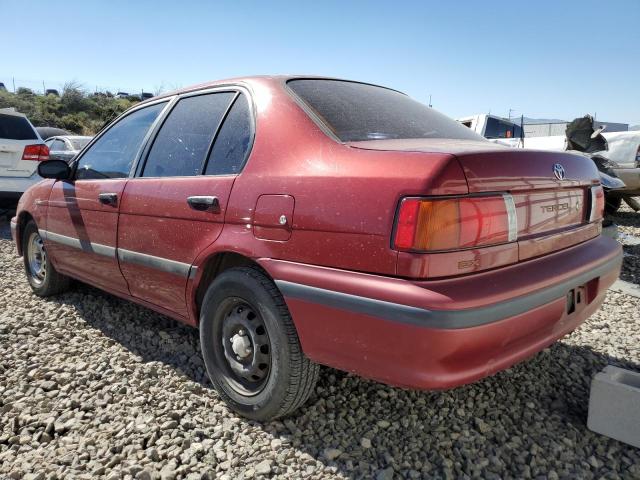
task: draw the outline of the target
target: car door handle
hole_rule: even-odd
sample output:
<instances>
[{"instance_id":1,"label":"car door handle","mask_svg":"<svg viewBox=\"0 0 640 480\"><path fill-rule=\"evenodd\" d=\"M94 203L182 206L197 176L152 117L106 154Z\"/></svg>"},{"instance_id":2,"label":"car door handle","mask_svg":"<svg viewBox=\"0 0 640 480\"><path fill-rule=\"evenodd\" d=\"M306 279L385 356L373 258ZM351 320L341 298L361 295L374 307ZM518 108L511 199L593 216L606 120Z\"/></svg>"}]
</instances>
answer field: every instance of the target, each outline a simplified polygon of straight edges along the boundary
<instances>
[{"instance_id":1,"label":"car door handle","mask_svg":"<svg viewBox=\"0 0 640 480\"><path fill-rule=\"evenodd\" d=\"M207 210L216 211L216 212L220 211L220 206L218 198L214 196L192 196L187 198L187 202L191 208L196 210L203 211Z\"/></svg>"},{"instance_id":2,"label":"car door handle","mask_svg":"<svg viewBox=\"0 0 640 480\"><path fill-rule=\"evenodd\" d=\"M100 193L98 196L99 202L105 205L111 205L115 206L117 203L117 194L115 193Z\"/></svg>"}]
</instances>

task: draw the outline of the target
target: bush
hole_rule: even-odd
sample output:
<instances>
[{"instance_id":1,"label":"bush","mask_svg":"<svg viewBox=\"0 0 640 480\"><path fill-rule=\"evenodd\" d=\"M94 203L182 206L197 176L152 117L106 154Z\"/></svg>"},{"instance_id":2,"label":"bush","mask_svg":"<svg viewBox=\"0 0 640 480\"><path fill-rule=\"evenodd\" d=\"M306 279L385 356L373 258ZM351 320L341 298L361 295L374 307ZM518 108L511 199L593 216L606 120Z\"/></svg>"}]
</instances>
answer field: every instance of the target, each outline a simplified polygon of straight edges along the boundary
<instances>
[{"instance_id":1,"label":"bush","mask_svg":"<svg viewBox=\"0 0 640 480\"><path fill-rule=\"evenodd\" d=\"M45 126L62 128L80 135L93 135L107 122L111 120L139 101L135 98L123 99L117 99L108 94L87 94L76 82L70 82L65 85L60 97L52 95L35 95L31 90L24 88L19 88L15 94L7 91L0 91L0 108L14 107L18 112L24 113L35 126Z\"/></svg>"}]
</instances>

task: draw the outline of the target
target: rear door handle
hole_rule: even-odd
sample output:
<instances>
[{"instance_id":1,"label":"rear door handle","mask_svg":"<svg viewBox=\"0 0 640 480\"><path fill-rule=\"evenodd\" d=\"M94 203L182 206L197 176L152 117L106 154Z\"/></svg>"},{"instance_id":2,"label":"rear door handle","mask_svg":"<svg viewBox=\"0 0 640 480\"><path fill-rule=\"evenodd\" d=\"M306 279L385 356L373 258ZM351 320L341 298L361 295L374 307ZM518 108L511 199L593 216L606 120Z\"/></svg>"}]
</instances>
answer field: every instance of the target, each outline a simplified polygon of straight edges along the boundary
<instances>
[{"instance_id":1,"label":"rear door handle","mask_svg":"<svg viewBox=\"0 0 640 480\"><path fill-rule=\"evenodd\" d=\"M99 202L105 205L111 205L115 206L117 203L117 194L115 193L100 193L98 196Z\"/></svg>"},{"instance_id":2,"label":"rear door handle","mask_svg":"<svg viewBox=\"0 0 640 480\"><path fill-rule=\"evenodd\" d=\"M192 196L187 198L187 202L191 208L197 210L201 211L210 210L216 212L220 212L220 206L218 198L214 196Z\"/></svg>"}]
</instances>

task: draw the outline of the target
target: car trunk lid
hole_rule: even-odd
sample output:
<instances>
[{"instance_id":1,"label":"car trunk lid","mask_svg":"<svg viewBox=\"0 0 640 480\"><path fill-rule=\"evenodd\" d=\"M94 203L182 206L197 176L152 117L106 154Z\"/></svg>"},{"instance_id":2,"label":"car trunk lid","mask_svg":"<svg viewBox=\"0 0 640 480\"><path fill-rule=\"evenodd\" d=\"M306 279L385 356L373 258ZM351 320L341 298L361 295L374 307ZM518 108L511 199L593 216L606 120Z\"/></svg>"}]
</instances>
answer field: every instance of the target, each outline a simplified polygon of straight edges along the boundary
<instances>
[{"instance_id":1,"label":"car trunk lid","mask_svg":"<svg viewBox=\"0 0 640 480\"><path fill-rule=\"evenodd\" d=\"M410 276L424 277L453 275L492 268L546 254L580 243L599 234L600 222L590 223L593 200L592 187L599 185L596 166L588 159L580 155L557 152L509 149L488 142L435 139L411 140L383 140L349 143L350 147L377 150L434 153L448 153L453 155L464 173L470 197L489 195L505 195L515 212L517 229L517 240L498 246L484 246L450 252L412 251L400 254L398 273L411 272ZM422 258L418 269L412 263L416 258ZM458 257L464 257L464 261L458 261ZM430 257L427 262L423 257ZM457 267L450 266L457 263Z\"/></svg>"}]
</instances>

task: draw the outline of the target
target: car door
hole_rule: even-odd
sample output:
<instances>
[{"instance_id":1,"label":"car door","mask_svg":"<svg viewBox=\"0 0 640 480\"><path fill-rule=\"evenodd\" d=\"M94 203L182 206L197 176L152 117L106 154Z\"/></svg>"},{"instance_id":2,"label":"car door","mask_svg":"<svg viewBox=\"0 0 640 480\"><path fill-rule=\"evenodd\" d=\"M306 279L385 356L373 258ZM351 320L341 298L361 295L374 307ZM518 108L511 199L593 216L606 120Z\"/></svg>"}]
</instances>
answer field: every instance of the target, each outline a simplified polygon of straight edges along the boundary
<instances>
[{"instance_id":1,"label":"car door","mask_svg":"<svg viewBox=\"0 0 640 480\"><path fill-rule=\"evenodd\" d=\"M199 252L216 240L222 231L227 204L234 180L245 160L253 130L248 97L238 90L228 88L183 96L178 100L162 123L153 141L149 143L136 175L126 185L122 201L118 230L118 254L122 271L129 283L131 294L185 317L187 313L185 291L192 264ZM246 136L245 144L238 146L230 137L240 134Z\"/></svg>"},{"instance_id":2,"label":"car door","mask_svg":"<svg viewBox=\"0 0 640 480\"><path fill-rule=\"evenodd\" d=\"M51 191L44 239L47 245L47 250L60 271L105 289L128 294L127 284L119 268L116 252L117 243L117 223L121 197L135 159L141 150L154 122L168 102L166 101L132 111L106 130L83 154L78 160L72 180L56 182Z\"/></svg>"}]
</instances>

